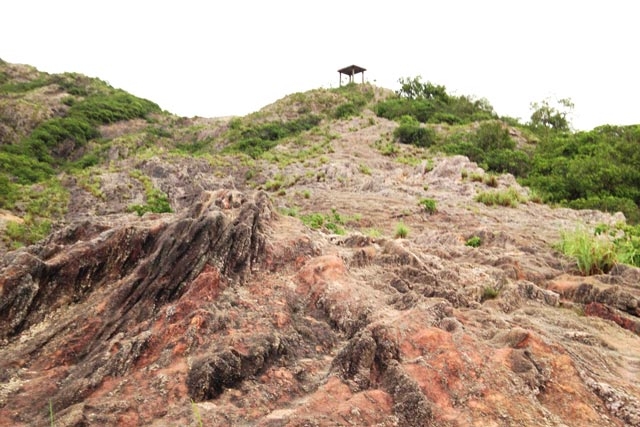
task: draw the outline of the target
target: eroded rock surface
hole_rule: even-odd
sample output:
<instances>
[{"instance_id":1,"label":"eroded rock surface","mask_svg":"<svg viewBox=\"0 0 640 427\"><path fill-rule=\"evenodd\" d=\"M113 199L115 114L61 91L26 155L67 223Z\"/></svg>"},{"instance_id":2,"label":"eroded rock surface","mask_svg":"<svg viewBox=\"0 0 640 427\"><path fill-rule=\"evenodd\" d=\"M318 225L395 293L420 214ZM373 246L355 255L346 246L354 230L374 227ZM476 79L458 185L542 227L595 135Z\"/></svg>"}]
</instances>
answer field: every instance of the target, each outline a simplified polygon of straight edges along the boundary
<instances>
[{"instance_id":1,"label":"eroded rock surface","mask_svg":"<svg viewBox=\"0 0 640 427\"><path fill-rule=\"evenodd\" d=\"M584 278L575 274L570 262L551 248L560 231L577 225L613 222L619 218L593 212L579 212L527 203L513 209L489 208L472 200L479 184L462 180L460 171L478 168L462 156L438 160L433 169L392 164L385 158L372 156L373 177L356 175L346 161L352 153L353 141L338 140L331 174L344 179L299 183L301 189L313 185L313 197L299 199L301 210L357 214L382 233L376 238L351 229L344 235L326 235L276 211L277 199L259 191L231 188L193 190L193 201L180 206L175 214L106 216L73 221L40 244L5 254L0 263L0 426L49 426L51 406L56 426L164 426L174 425L259 426L612 426L640 426L638 269L620 266L607 275ZM438 201L438 213L426 214L416 203L417 197L426 194ZM393 239L392 227L401 218L411 230L407 239ZM472 235L482 238L478 249L464 244ZM507 176L500 178L502 187L518 185Z\"/></svg>"}]
</instances>

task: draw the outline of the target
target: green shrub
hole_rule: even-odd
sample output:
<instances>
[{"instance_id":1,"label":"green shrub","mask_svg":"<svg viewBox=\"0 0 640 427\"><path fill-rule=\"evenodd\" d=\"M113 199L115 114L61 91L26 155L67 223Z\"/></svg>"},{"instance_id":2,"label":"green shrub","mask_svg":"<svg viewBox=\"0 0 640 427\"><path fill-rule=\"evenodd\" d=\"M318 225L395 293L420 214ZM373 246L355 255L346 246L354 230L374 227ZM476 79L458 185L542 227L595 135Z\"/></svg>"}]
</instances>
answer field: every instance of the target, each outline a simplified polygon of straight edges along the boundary
<instances>
[{"instance_id":1,"label":"green shrub","mask_svg":"<svg viewBox=\"0 0 640 427\"><path fill-rule=\"evenodd\" d=\"M430 147L435 141L435 132L431 129L423 127L420 124L416 119L411 116L404 116L400 118L400 124L394 131L394 136L400 143L416 145L420 147Z\"/></svg>"},{"instance_id":2,"label":"green shrub","mask_svg":"<svg viewBox=\"0 0 640 427\"><path fill-rule=\"evenodd\" d=\"M354 104L350 102L337 106L333 114L334 118L341 119L349 118L349 117L357 115L360 111L358 107Z\"/></svg>"},{"instance_id":3,"label":"green shrub","mask_svg":"<svg viewBox=\"0 0 640 427\"><path fill-rule=\"evenodd\" d=\"M407 237L409 233L409 229L404 223L400 222L400 223L396 224L394 234L395 238L405 238Z\"/></svg>"},{"instance_id":4,"label":"green shrub","mask_svg":"<svg viewBox=\"0 0 640 427\"><path fill-rule=\"evenodd\" d=\"M168 213L172 212L170 202L167 195L159 189L153 187L153 184L150 178L144 175L139 171L134 169L130 173L131 176L141 182L145 190L146 202L145 204L134 204L127 207L127 211L131 212L135 212L140 216L141 216L148 212L157 213Z\"/></svg>"},{"instance_id":5,"label":"green shrub","mask_svg":"<svg viewBox=\"0 0 640 427\"><path fill-rule=\"evenodd\" d=\"M93 95L86 98L81 102L77 102L69 109L69 116L83 117L95 124L105 124L137 118L145 118L148 114L161 112L160 106L150 101L136 97L126 92L120 90L116 90L111 93Z\"/></svg>"},{"instance_id":6,"label":"green shrub","mask_svg":"<svg viewBox=\"0 0 640 427\"><path fill-rule=\"evenodd\" d=\"M639 267L640 267L640 225L631 225L624 223L618 223L613 227L606 225L601 225L595 228L594 235L608 235L615 245L617 258L618 262Z\"/></svg>"},{"instance_id":7,"label":"green shrub","mask_svg":"<svg viewBox=\"0 0 640 427\"><path fill-rule=\"evenodd\" d=\"M437 207L436 202L434 199L428 198L423 198L419 200L419 205L422 206L425 211L426 212L430 214L437 212Z\"/></svg>"},{"instance_id":8,"label":"green shrub","mask_svg":"<svg viewBox=\"0 0 640 427\"><path fill-rule=\"evenodd\" d=\"M0 164L8 179L11 176L15 177L16 182L22 184L26 184L38 182L46 179L54 174L54 169L48 163L37 160L28 154L28 150L24 150L24 146L18 146L11 145L0 148ZM27 153L20 153L20 150L27 151Z\"/></svg>"},{"instance_id":9,"label":"green shrub","mask_svg":"<svg viewBox=\"0 0 640 427\"><path fill-rule=\"evenodd\" d=\"M480 237L478 236L472 236L466 241L465 245L471 247L476 248L480 246L482 242Z\"/></svg>"},{"instance_id":10,"label":"green shrub","mask_svg":"<svg viewBox=\"0 0 640 427\"><path fill-rule=\"evenodd\" d=\"M7 222L5 232L5 239L9 240L11 246L14 248L31 245L39 241L48 235L51 229L51 222L48 220L39 220L31 218L27 218L24 222L20 223L20 222L11 221Z\"/></svg>"},{"instance_id":11,"label":"green shrub","mask_svg":"<svg viewBox=\"0 0 640 427\"><path fill-rule=\"evenodd\" d=\"M235 120L230 127L232 133L230 136L232 143L223 150L226 152L241 152L250 156L253 158L257 158L277 145L284 138L296 135L304 131L307 131L317 126L321 120L319 116L308 114L287 122L275 121L257 124L251 124L247 126L243 126L240 120Z\"/></svg>"},{"instance_id":12,"label":"green shrub","mask_svg":"<svg viewBox=\"0 0 640 427\"><path fill-rule=\"evenodd\" d=\"M590 233L584 229L574 229L576 230L563 232L561 236L561 240L556 246L561 252L575 260L577 268L583 275L602 274L610 271L617 261L617 254L615 245L611 239L606 235Z\"/></svg>"},{"instance_id":13,"label":"green shrub","mask_svg":"<svg viewBox=\"0 0 640 427\"><path fill-rule=\"evenodd\" d=\"M361 163L358 168L359 172L366 175L371 175L371 170L369 166L363 163Z\"/></svg>"},{"instance_id":14,"label":"green shrub","mask_svg":"<svg viewBox=\"0 0 640 427\"><path fill-rule=\"evenodd\" d=\"M481 298L481 302L497 298L499 295L499 290L491 286L488 286L483 288L483 292Z\"/></svg>"},{"instance_id":15,"label":"green shrub","mask_svg":"<svg viewBox=\"0 0 640 427\"><path fill-rule=\"evenodd\" d=\"M18 197L18 186L13 183L6 174L0 174L0 208L9 209L13 209L14 204Z\"/></svg>"},{"instance_id":16,"label":"green shrub","mask_svg":"<svg viewBox=\"0 0 640 427\"><path fill-rule=\"evenodd\" d=\"M582 198L570 201L565 203L568 207L575 209L593 209L611 213L622 212L629 223L636 224L640 222L640 209L636 203L631 199L612 196L606 196L602 197L591 197L586 199Z\"/></svg>"}]
</instances>

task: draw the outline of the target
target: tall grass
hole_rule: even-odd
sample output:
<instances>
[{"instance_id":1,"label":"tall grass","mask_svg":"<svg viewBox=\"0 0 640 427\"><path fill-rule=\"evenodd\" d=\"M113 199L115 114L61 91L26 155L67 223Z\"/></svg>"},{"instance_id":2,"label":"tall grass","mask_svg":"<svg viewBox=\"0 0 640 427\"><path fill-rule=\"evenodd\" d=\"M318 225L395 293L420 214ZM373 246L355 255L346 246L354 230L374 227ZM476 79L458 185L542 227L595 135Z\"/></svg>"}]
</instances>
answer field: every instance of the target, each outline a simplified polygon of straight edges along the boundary
<instances>
[{"instance_id":1,"label":"tall grass","mask_svg":"<svg viewBox=\"0 0 640 427\"><path fill-rule=\"evenodd\" d=\"M566 231L562 233L560 242L558 243L557 248L566 255L574 259L578 270L584 275L601 274L609 272L618 261L618 257L616 247L614 243L608 236L601 234L598 235L590 232L583 228L577 228L572 231Z\"/></svg>"}]
</instances>

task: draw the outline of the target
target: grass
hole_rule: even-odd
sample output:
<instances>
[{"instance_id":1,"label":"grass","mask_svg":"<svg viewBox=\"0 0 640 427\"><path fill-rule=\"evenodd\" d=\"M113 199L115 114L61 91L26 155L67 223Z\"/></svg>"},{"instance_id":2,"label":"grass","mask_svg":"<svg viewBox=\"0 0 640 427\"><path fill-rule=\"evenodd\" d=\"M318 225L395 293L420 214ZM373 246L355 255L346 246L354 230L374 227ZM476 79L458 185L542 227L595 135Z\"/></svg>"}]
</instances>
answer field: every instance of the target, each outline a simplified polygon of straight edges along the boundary
<instances>
[{"instance_id":1,"label":"grass","mask_svg":"<svg viewBox=\"0 0 640 427\"><path fill-rule=\"evenodd\" d=\"M491 286L488 286L484 287L483 292L481 298L481 302L487 301L488 300L497 298L499 295L499 290Z\"/></svg>"},{"instance_id":2,"label":"grass","mask_svg":"<svg viewBox=\"0 0 640 427\"><path fill-rule=\"evenodd\" d=\"M191 401L191 406L194 419L195 422L198 427L203 427L203 422L198 408L196 404L192 399Z\"/></svg>"},{"instance_id":3,"label":"grass","mask_svg":"<svg viewBox=\"0 0 640 427\"><path fill-rule=\"evenodd\" d=\"M361 163L358 168L359 172L366 175L371 175L371 170L369 166L363 163Z\"/></svg>"},{"instance_id":4,"label":"grass","mask_svg":"<svg viewBox=\"0 0 640 427\"><path fill-rule=\"evenodd\" d=\"M357 222L361 220L361 216L356 214L352 216L342 215L335 208L329 213L321 213L317 212L308 214L301 215L300 218L303 223L310 228L340 235L344 235L346 232L345 226L351 223Z\"/></svg>"},{"instance_id":5,"label":"grass","mask_svg":"<svg viewBox=\"0 0 640 427\"><path fill-rule=\"evenodd\" d=\"M616 246L609 236L601 234L592 233L583 228L577 228L571 231L566 231L562 233L560 242L556 245L556 249L573 259L579 272L584 275L602 274L609 272L618 261Z\"/></svg>"},{"instance_id":6,"label":"grass","mask_svg":"<svg viewBox=\"0 0 640 427\"><path fill-rule=\"evenodd\" d=\"M49 399L49 404L48 406L49 412L50 426L53 427L55 426L55 421L53 407L52 401L53 400Z\"/></svg>"},{"instance_id":7,"label":"grass","mask_svg":"<svg viewBox=\"0 0 640 427\"><path fill-rule=\"evenodd\" d=\"M437 211L437 204L435 200L430 198L421 198L418 204L423 207L424 211L430 214L436 213Z\"/></svg>"},{"instance_id":8,"label":"grass","mask_svg":"<svg viewBox=\"0 0 640 427\"><path fill-rule=\"evenodd\" d=\"M410 230L409 229L403 222L401 222L395 225L394 237L397 238L406 238L408 235Z\"/></svg>"},{"instance_id":9,"label":"grass","mask_svg":"<svg viewBox=\"0 0 640 427\"><path fill-rule=\"evenodd\" d=\"M146 204L136 204L128 206L127 211L131 212L135 212L140 216L141 216L148 212L159 213L167 213L172 211L168 197L164 192L154 187L150 178L144 175L140 171L134 170L129 173L132 177L140 181L144 186L146 197Z\"/></svg>"},{"instance_id":10,"label":"grass","mask_svg":"<svg viewBox=\"0 0 640 427\"><path fill-rule=\"evenodd\" d=\"M495 205L515 208L521 203L527 202L527 198L523 195L519 193L513 187L506 190L502 190L482 192L478 193L475 198L476 201L483 203L488 206L495 206Z\"/></svg>"}]
</instances>

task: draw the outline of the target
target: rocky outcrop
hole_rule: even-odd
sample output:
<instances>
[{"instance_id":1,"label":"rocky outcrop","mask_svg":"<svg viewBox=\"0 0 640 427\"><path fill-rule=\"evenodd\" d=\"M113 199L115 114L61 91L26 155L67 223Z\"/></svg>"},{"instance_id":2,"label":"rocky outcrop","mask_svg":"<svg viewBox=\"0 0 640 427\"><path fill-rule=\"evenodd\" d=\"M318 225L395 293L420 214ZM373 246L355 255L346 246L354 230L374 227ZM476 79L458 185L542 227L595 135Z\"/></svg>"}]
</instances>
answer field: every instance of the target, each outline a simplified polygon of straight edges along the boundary
<instances>
[{"instance_id":1,"label":"rocky outcrop","mask_svg":"<svg viewBox=\"0 0 640 427\"><path fill-rule=\"evenodd\" d=\"M310 197L296 198L300 211L362 216L343 236L306 228L299 219L279 214L273 206L298 196L295 188L282 195L237 190L234 185L174 191L174 200L189 193L171 214L80 216L41 243L5 254L0 260L0 426L50 425L51 415L59 426L252 425L267 427L372 425L383 426L461 426L480 425L609 426L638 425L640 339L638 335L638 268L618 266L605 276L575 277L569 262L551 248L561 229L580 222L595 223L613 221L609 215L557 209L531 203L509 210L486 207L472 201L476 184L459 179L461 169L477 170L466 158L443 159L433 168L407 166L374 179L375 185L364 186L352 166L349 177L338 181L345 159L331 170L337 181L317 182ZM144 165L165 188L178 170L154 160ZM432 197L438 200L438 212L426 215L415 200L426 192ZM401 219L411 229L406 239L393 238L393 226ZM384 157L372 174L396 170ZM353 146L345 141L335 152L343 157ZM479 248L464 244L472 235L481 238ZM501 185L517 185L507 177L501 177Z\"/></svg>"}]
</instances>

